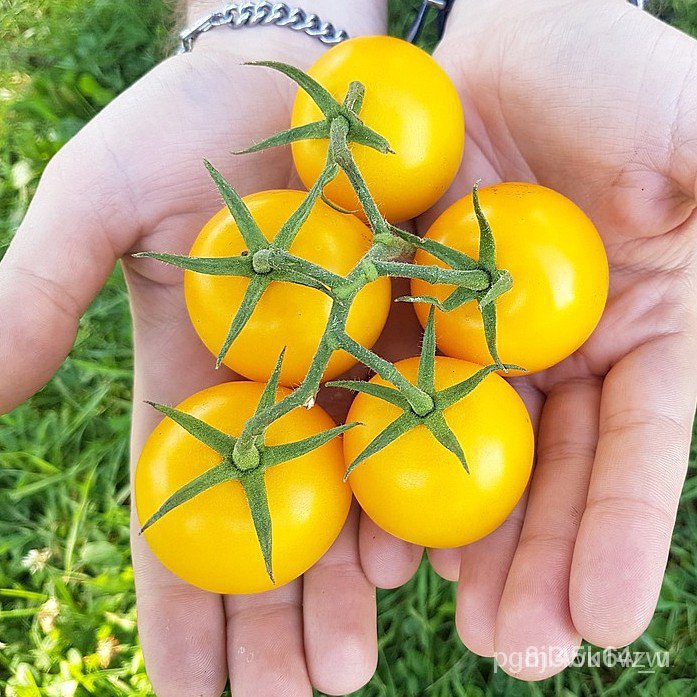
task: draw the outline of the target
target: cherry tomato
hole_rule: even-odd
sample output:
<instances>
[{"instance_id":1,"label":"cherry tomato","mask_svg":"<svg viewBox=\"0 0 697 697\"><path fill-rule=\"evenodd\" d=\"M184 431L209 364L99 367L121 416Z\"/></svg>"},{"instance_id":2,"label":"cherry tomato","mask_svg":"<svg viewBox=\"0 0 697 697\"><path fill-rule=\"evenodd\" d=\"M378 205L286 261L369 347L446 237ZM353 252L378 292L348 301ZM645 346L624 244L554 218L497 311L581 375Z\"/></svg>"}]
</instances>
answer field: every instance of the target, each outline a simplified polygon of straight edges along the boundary
<instances>
[{"instance_id":1,"label":"cherry tomato","mask_svg":"<svg viewBox=\"0 0 697 697\"><path fill-rule=\"evenodd\" d=\"M496 239L496 267L509 271L513 280L513 288L497 300L497 347L502 362L521 366L530 372L546 369L570 355L584 343L596 326L603 312L608 292L608 265L603 243L593 224L575 204L557 192L535 184L521 183L504 183L479 190L479 200ZM471 301L450 312L436 311L436 335L439 348L447 355L484 364L492 362L485 340L482 321L476 302ZM478 255L479 235L471 194L454 203L435 221L425 236L466 253L476 259ZM452 292L453 286L431 285L418 280L412 282L412 294L431 295L443 300ZM416 255L416 263L446 265L420 250ZM429 312L427 304L416 304L415 309L423 326Z\"/></svg>"},{"instance_id":2,"label":"cherry tomato","mask_svg":"<svg viewBox=\"0 0 697 697\"><path fill-rule=\"evenodd\" d=\"M359 116L364 123L387 139L396 154L386 155L362 145L351 145L354 157L382 214L392 222L407 220L423 212L439 199L452 181L460 165L464 143L464 118L458 94L446 74L426 52L402 40L385 36L357 37L341 43L326 52L307 72L328 90L339 102L343 101L350 83L357 80L365 86L365 97ZM301 180L309 189L326 163L327 140L307 140L292 143L293 158ZM360 210L360 204L343 172L325 190L326 197L347 210ZM299 90L293 109L291 125L295 127L323 119L320 109L304 91Z\"/></svg>"},{"instance_id":3,"label":"cherry tomato","mask_svg":"<svg viewBox=\"0 0 697 697\"><path fill-rule=\"evenodd\" d=\"M347 517L351 499L350 487L342 481L344 469L340 437L301 457L268 468L264 474L272 523L272 560L276 583L272 583L267 574L245 494L239 481L230 481L216 485L169 512L145 531L144 535L155 555L168 569L192 585L217 593L256 593L280 586L301 575L323 555L338 535ZM135 495L138 517L142 525L177 489L221 462L222 457L166 417L154 430L142 451L135 474ZM178 408L233 436L239 435L246 419L253 414L263 391L263 383L231 382L200 391L180 404ZM265 444L275 445L302 439L333 427L332 419L320 407L296 409L272 424L266 432ZM277 400L290 392L284 388L279 388Z\"/></svg>"},{"instance_id":4,"label":"cherry tomato","mask_svg":"<svg viewBox=\"0 0 697 697\"><path fill-rule=\"evenodd\" d=\"M532 427L525 405L512 387L501 377L492 373L467 396L444 411L446 422L457 437L467 459L469 475L455 455L441 445L424 425L419 425L358 465L349 476L349 482L363 510L384 530L404 540L428 547L455 547L470 543L490 533L505 520L523 493L531 471L534 445ZM363 423L344 434L344 453L347 466L388 425L402 413L398 407L360 392L353 402L347 420ZM435 357L435 389L440 390L471 377L481 366L451 358ZM409 358L395 364L400 373L415 383L418 369L418 358ZM374 377L371 382L386 384L380 377Z\"/></svg>"},{"instance_id":5,"label":"cherry tomato","mask_svg":"<svg viewBox=\"0 0 697 697\"><path fill-rule=\"evenodd\" d=\"M281 350L287 347L280 378L281 384L291 386L301 383L316 352L330 312L331 299L320 291L295 284L274 282L265 291L247 324L232 345L223 362L236 372L252 380L265 381L269 379ZM291 253L320 265L340 275L347 275L370 247L370 233L364 224L354 216L339 213L319 200L289 249ZM194 327L203 342L214 355L218 354L249 282L248 278L207 275L186 271L184 287L187 307ZM390 280L383 276L361 290L351 308L346 331L358 342L370 348L377 339L387 319L391 302ZM266 238L272 241L282 225L303 200L304 194L298 191L278 190L258 193L243 198ZM204 226L191 249L191 256L212 257L236 256L245 251L246 246L228 210L224 208ZM355 364L355 360L343 351L334 352L323 379L336 377Z\"/></svg>"}]
</instances>

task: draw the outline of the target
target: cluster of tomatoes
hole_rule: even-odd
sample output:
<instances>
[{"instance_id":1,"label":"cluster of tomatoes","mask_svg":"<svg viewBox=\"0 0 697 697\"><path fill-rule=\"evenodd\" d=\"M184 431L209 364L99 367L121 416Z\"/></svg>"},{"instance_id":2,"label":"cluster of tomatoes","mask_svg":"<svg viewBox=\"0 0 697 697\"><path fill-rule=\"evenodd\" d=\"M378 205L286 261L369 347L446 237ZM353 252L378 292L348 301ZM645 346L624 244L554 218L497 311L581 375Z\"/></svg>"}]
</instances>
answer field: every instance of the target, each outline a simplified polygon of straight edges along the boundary
<instances>
[{"instance_id":1,"label":"cluster of tomatoes","mask_svg":"<svg viewBox=\"0 0 697 697\"><path fill-rule=\"evenodd\" d=\"M298 577L321 557L341 531L354 495L365 512L388 533L426 547L458 547L485 536L504 521L525 490L534 458L533 430L525 405L503 375L544 370L575 352L589 336L602 315L608 288L608 265L598 232L580 209L562 195L536 184L505 183L474 191L446 209L421 239L394 227L427 211L450 187L460 166L464 143L464 120L459 96L447 76L429 55L405 42L383 36L348 40L326 52L306 74L273 64L301 84L287 137L269 144L291 143L295 167L310 192L269 190L239 199L213 169L227 205L202 228L188 258L144 254L185 268L185 298L193 326L209 350L244 379L202 390L174 409L156 405L166 416L146 443L136 470L135 492L138 515L152 550L169 569L195 586L226 594L264 591ZM425 330L421 355L391 365L370 351L385 326L392 301L390 276L410 277L413 307ZM377 373L370 381L334 383L357 392L344 426L337 427L311 397L299 407L292 400L297 389L313 397L321 383L336 378L359 360ZM352 160L332 159L332 140L343 126ZM370 128L384 138L393 152L377 147ZM326 329L342 316L339 334ZM299 215L293 235L285 228ZM288 244L272 245L283 234ZM264 429L246 432L257 421ZM341 315L341 297L349 304Z\"/></svg>"}]
</instances>

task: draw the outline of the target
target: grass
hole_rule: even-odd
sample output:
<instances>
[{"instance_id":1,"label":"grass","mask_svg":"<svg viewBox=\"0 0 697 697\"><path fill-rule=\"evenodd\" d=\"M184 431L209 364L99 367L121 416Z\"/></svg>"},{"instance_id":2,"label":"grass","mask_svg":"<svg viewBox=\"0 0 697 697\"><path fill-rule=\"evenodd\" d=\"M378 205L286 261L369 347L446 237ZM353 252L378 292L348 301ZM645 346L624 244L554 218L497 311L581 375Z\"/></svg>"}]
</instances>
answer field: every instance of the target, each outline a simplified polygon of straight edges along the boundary
<instances>
[{"instance_id":1,"label":"grass","mask_svg":"<svg viewBox=\"0 0 697 697\"><path fill-rule=\"evenodd\" d=\"M83 320L74 351L50 384L31 400L0 420L0 686L9 697L39 697L151 695L136 635L134 596L128 546L127 462L132 360L128 305L121 273L117 269ZM169 8L159 0L135 3L111 0L0 0L0 255L22 216L43 168L55 151L107 102L158 60L160 42L168 33ZM622 695L677 697L695 694L697 642L697 477L692 476L685 488L660 603L650 628L632 647L637 650L669 649L671 666L649 675L625 669L574 668L539 684L523 684L494 671L492 663L462 649L453 627L454 591L424 565L413 580L400 590L379 593L380 664L376 675L360 697L425 696L430 697ZM697 3L693 0L658 2L653 9L685 30L697 34ZM413 2L391 0L392 32L402 34ZM28 566L30 550L36 550L34 574ZM695 475L695 452L690 473ZM431 28L424 39L432 42Z\"/></svg>"}]
</instances>

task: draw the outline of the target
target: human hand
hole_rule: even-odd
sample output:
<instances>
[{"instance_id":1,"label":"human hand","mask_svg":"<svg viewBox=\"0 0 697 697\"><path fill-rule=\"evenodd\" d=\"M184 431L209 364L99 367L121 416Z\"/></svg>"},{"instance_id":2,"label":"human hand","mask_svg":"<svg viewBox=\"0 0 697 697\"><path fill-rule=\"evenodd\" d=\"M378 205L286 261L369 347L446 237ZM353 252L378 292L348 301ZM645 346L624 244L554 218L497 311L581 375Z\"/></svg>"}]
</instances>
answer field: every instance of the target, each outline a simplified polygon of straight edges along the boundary
<instances>
[{"instance_id":1,"label":"human hand","mask_svg":"<svg viewBox=\"0 0 697 697\"><path fill-rule=\"evenodd\" d=\"M582 638L600 646L622 646L636 639L648 625L657 602L688 457L697 386L693 362L697 347L695 298L697 235L695 207L697 162L697 42L623 2L550 0L538 3L490 0L484 3L455 2L445 35L435 54L459 89L466 116L468 140L461 172L449 193L419 225L424 230L442 209L471 190L472 182L529 181L544 184L570 197L591 216L605 241L611 268L610 298L603 319L593 336L576 354L550 370L514 380L539 426L538 459L527 497L498 531L460 550L438 550L429 554L439 573L458 582L457 625L462 641L477 654L496 655L506 670L523 679L540 679L559 671L571 661ZM505 665L506 656L526 654L528 647L566 656L562 662L541 667ZM402 554L414 556L419 550L402 547Z\"/></svg>"},{"instance_id":2,"label":"human hand","mask_svg":"<svg viewBox=\"0 0 697 697\"><path fill-rule=\"evenodd\" d=\"M286 29L263 27L232 32L221 29L200 37L193 53L166 60L106 108L50 162L29 211L0 266L0 414L27 398L48 380L70 351L80 318L118 259L122 258L133 311L135 358L132 463L159 417L143 399L175 404L198 390L233 377L228 370L214 371L214 360L193 332L184 307L181 272L149 260L130 258L130 252L153 249L185 254L203 223L222 205L202 162L208 157L243 195L265 189L297 187L288 150L236 157L230 154L287 127L294 93L293 84L271 71L240 65L254 59L276 59L307 67L324 49L318 41ZM140 637L150 678L158 696L220 695L229 674L235 695L310 695L311 684L329 694L343 694L359 688L373 674L376 658L374 589L361 571L357 549L358 514L354 511L337 543L303 579L265 595L222 598L189 586L164 569L150 552L133 517L132 555L136 580ZM386 3L309 1L302 5L356 34L384 31ZM189 22L220 6L209 1L191 3Z\"/></svg>"}]
</instances>

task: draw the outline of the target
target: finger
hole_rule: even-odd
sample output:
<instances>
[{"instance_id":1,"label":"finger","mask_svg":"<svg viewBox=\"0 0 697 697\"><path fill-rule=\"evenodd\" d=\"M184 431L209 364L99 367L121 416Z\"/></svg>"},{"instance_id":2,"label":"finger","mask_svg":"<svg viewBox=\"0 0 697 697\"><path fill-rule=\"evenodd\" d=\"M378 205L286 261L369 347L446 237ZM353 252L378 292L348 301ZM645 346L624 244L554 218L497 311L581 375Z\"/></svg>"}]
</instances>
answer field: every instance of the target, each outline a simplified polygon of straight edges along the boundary
<instances>
[{"instance_id":1,"label":"finger","mask_svg":"<svg viewBox=\"0 0 697 697\"><path fill-rule=\"evenodd\" d=\"M456 626L460 639L469 650L478 655L490 657L494 655L495 623L508 572L518 541L524 515L527 495L525 494L514 510L501 526L484 538L461 548L461 557L456 598Z\"/></svg>"},{"instance_id":2,"label":"finger","mask_svg":"<svg viewBox=\"0 0 697 697\"><path fill-rule=\"evenodd\" d=\"M45 384L66 357L75 339L79 319L113 268L116 260L128 247L137 233L132 221L123 219L119 212L129 210L118 190L106 191L115 178L106 175L110 167L98 151L91 152L89 158L91 175L88 184L82 170L87 158L77 162L82 140L78 138L75 144L65 148L48 165L28 212L0 264L0 414L10 410ZM115 209L105 208L104 201L108 201ZM103 204L94 205L98 197Z\"/></svg>"},{"instance_id":3,"label":"finger","mask_svg":"<svg viewBox=\"0 0 697 697\"><path fill-rule=\"evenodd\" d=\"M154 691L160 697L181 697L194 694L204 697L220 697L227 678L227 666L225 650L225 618L221 596L199 590L187 584L163 567L150 550L144 538L137 534L139 525L133 510L131 525L132 531L131 548L135 578L139 635L148 675Z\"/></svg>"},{"instance_id":4,"label":"finger","mask_svg":"<svg viewBox=\"0 0 697 697\"><path fill-rule=\"evenodd\" d=\"M245 111L238 94L249 69L233 60L228 69L215 75L235 88L217 90L215 109L229 118L211 119L206 99L210 97L211 56L192 55L162 63L111 103L52 159L44 173L32 203L0 266L0 414L10 409L44 385L71 350L80 317L113 268L115 260L131 250L137 238L143 246L132 251L154 249L187 252L200 225L221 205L201 162L205 155L228 152L227 156L215 158L235 185L242 184L241 193L287 184L289 172L287 153L265 153L240 162L228 153L246 146L250 132L248 128L229 129ZM272 108L251 131L274 132L284 111ZM172 100L178 104L192 137L182 140L181 123L170 120ZM173 238L161 221L189 219L185 232ZM282 99L285 82L265 71L260 89L278 87ZM155 269L155 262L138 267ZM157 276L168 276L158 268Z\"/></svg>"},{"instance_id":5,"label":"finger","mask_svg":"<svg viewBox=\"0 0 697 697\"><path fill-rule=\"evenodd\" d=\"M361 566L366 577L372 584L380 588L395 588L407 582L417 570L423 554L423 548L395 537L383 530L365 513L361 513L359 527L359 542Z\"/></svg>"},{"instance_id":6,"label":"finger","mask_svg":"<svg viewBox=\"0 0 697 697\"><path fill-rule=\"evenodd\" d=\"M355 691L367 683L375 671L377 659L375 588L365 576L360 564L358 546L358 506L354 503L345 527L336 542L318 563L304 575L304 589L305 649L308 668L312 683L318 691L331 695L344 695Z\"/></svg>"},{"instance_id":7,"label":"finger","mask_svg":"<svg viewBox=\"0 0 697 697\"><path fill-rule=\"evenodd\" d=\"M669 334L641 346L614 366L605 379L601 398L599 438L586 506L580 527L571 569L570 604L574 624L585 639L600 646L624 646L638 637L648 625L656 605L666 563L679 498L686 471L697 389L694 367L695 344L683 334Z\"/></svg>"},{"instance_id":8,"label":"finger","mask_svg":"<svg viewBox=\"0 0 697 697\"><path fill-rule=\"evenodd\" d=\"M540 422L537 462L529 493L524 523L499 606L495 634L495 650L498 663L508 672L518 678L539 680L558 672L574 659L581 639L572 621L569 608L568 591L571 562L578 528L585 503L597 440L600 402L600 382L592 377L588 380L567 381L554 387L547 397ZM507 662L507 656L525 655L530 646L542 650L554 646L554 661L534 662Z\"/></svg>"},{"instance_id":9,"label":"finger","mask_svg":"<svg viewBox=\"0 0 697 697\"><path fill-rule=\"evenodd\" d=\"M462 642L474 653L484 656L493 656L496 617L507 576L517 544L525 511L527 493L525 493L513 511L500 527L484 538L462 548L456 602L456 626ZM544 400L542 393L535 389L526 378L510 380L525 402L535 430Z\"/></svg>"},{"instance_id":10,"label":"finger","mask_svg":"<svg viewBox=\"0 0 697 697\"><path fill-rule=\"evenodd\" d=\"M298 579L278 589L257 595L243 596L225 596L225 605L228 624L227 639L227 654L232 693L241 697L311 697L312 689L306 668L303 644L302 591L302 580Z\"/></svg>"},{"instance_id":11,"label":"finger","mask_svg":"<svg viewBox=\"0 0 697 697\"><path fill-rule=\"evenodd\" d=\"M157 695L161 697L181 697L188 695L219 697L227 679L227 668L224 607L220 596L202 591L186 583L166 570L151 552L144 537L138 534L138 523L133 512L132 555L137 596L139 634L148 674ZM132 462L134 466L145 441L161 416L142 401L148 398L173 405L203 388L231 378L228 371L215 371L213 359L196 337L186 315L180 285L162 286L150 283L127 269L127 277L132 297L136 363L132 439Z\"/></svg>"},{"instance_id":12,"label":"finger","mask_svg":"<svg viewBox=\"0 0 697 697\"><path fill-rule=\"evenodd\" d=\"M429 562L438 575L447 581L456 582L459 577L460 562L462 553L460 548L451 548L449 549L428 549L427 552Z\"/></svg>"}]
</instances>

